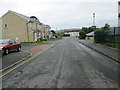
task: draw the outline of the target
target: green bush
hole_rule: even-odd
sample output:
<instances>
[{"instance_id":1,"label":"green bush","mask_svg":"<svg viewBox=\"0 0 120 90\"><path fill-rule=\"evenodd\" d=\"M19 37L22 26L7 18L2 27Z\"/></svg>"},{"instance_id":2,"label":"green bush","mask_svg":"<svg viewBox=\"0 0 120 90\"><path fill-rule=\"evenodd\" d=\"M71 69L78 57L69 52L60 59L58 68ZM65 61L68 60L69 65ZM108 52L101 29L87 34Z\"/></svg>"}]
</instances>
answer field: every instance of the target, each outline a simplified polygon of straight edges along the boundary
<instances>
[{"instance_id":1,"label":"green bush","mask_svg":"<svg viewBox=\"0 0 120 90\"><path fill-rule=\"evenodd\" d=\"M79 34L79 38L81 39L85 39L86 35L87 34L83 31L80 31Z\"/></svg>"},{"instance_id":2,"label":"green bush","mask_svg":"<svg viewBox=\"0 0 120 90\"><path fill-rule=\"evenodd\" d=\"M62 39L63 35L61 32L57 32L57 34L56 34L58 38L58 39Z\"/></svg>"},{"instance_id":3,"label":"green bush","mask_svg":"<svg viewBox=\"0 0 120 90\"><path fill-rule=\"evenodd\" d=\"M69 35L71 34L65 34L62 36L67 37L71 36Z\"/></svg>"},{"instance_id":4,"label":"green bush","mask_svg":"<svg viewBox=\"0 0 120 90\"><path fill-rule=\"evenodd\" d=\"M100 31L95 31L95 33L94 38L96 43L102 43L106 42L107 33L105 31L99 30Z\"/></svg>"}]
</instances>

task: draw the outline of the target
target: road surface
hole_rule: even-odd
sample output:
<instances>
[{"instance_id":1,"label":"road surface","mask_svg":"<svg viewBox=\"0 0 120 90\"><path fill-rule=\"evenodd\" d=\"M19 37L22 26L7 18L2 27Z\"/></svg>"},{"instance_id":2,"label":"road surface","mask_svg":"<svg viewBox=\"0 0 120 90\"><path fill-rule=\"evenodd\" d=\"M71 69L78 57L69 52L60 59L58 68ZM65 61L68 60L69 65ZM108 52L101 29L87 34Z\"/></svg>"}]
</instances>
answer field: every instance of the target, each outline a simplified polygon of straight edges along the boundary
<instances>
[{"instance_id":1,"label":"road surface","mask_svg":"<svg viewBox=\"0 0 120 90\"><path fill-rule=\"evenodd\" d=\"M115 63L109 58L98 53L91 49L90 49L76 41L76 39L74 38L64 38L58 42L57 43L56 41L57 45L49 49L43 53L39 55L34 58L28 63L18 68L7 75L3 77L3 88L117 88L118 86L118 65Z\"/></svg>"},{"instance_id":2,"label":"road surface","mask_svg":"<svg viewBox=\"0 0 120 90\"><path fill-rule=\"evenodd\" d=\"M13 64L17 62L23 58L27 57L28 56L32 54L28 52L25 52L25 50L29 50L29 49L34 48L39 45L34 45L28 46L30 45L25 45L23 46L22 47L20 52L12 52L7 55L0 56L1 57L3 58L1 60L0 58L0 63L2 63L2 68L1 69L7 68L8 67Z\"/></svg>"}]
</instances>

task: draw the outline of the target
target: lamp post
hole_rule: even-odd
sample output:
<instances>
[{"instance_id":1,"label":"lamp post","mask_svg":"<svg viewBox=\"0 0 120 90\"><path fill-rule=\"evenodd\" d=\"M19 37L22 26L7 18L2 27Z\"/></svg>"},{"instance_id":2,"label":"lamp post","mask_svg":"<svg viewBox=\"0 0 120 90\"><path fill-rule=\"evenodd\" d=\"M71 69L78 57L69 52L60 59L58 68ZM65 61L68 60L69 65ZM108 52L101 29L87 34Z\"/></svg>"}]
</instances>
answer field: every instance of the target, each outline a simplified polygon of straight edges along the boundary
<instances>
[{"instance_id":1,"label":"lamp post","mask_svg":"<svg viewBox=\"0 0 120 90\"><path fill-rule=\"evenodd\" d=\"M95 26L95 13L93 13L93 26Z\"/></svg>"},{"instance_id":2,"label":"lamp post","mask_svg":"<svg viewBox=\"0 0 120 90\"><path fill-rule=\"evenodd\" d=\"M96 27L95 22L95 13L93 13L93 26L92 27L94 31Z\"/></svg>"},{"instance_id":3,"label":"lamp post","mask_svg":"<svg viewBox=\"0 0 120 90\"><path fill-rule=\"evenodd\" d=\"M96 29L95 22L95 13L93 13L93 27L92 25L93 31ZM94 39L94 34L93 37ZM93 39L93 41L94 41L94 40Z\"/></svg>"}]
</instances>

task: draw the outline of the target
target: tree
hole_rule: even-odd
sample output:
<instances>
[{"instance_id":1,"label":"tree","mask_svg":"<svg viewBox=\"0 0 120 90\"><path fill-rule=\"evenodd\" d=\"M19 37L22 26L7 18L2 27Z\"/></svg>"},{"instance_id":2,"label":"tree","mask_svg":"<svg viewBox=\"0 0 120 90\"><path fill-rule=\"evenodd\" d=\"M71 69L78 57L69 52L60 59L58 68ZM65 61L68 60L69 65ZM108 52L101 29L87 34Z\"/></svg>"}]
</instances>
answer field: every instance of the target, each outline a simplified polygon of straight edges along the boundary
<instances>
[{"instance_id":1,"label":"tree","mask_svg":"<svg viewBox=\"0 0 120 90\"><path fill-rule=\"evenodd\" d=\"M86 28L88 27L82 27L82 32L83 30L86 34L91 32L95 30L91 27Z\"/></svg>"},{"instance_id":2,"label":"tree","mask_svg":"<svg viewBox=\"0 0 120 90\"><path fill-rule=\"evenodd\" d=\"M81 39L85 39L86 35L87 34L83 31L80 31L79 34L79 38Z\"/></svg>"},{"instance_id":3,"label":"tree","mask_svg":"<svg viewBox=\"0 0 120 90\"><path fill-rule=\"evenodd\" d=\"M57 33L53 30L50 31L54 34L55 34Z\"/></svg>"},{"instance_id":4,"label":"tree","mask_svg":"<svg viewBox=\"0 0 120 90\"><path fill-rule=\"evenodd\" d=\"M58 39L62 39L63 35L61 32L57 32L56 34L58 38Z\"/></svg>"},{"instance_id":5,"label":"tree","mask_svg":"<svg viewBox=\"0 0 120 90\"><path fill-rule=\"evenodd\" d=\"M106 23L101 29L104 30L109 30L110 29L110 25Z\"/></svg>"},{"instance_id":6,"label":"tree","mask_svg":"<svg viewBox=\"0 0 120 90\"><path fill-rule=\"evenodd\" d=\"M82 27L82 31L86 33L87 33L87 27Z\"/></svg>"},{"instance_id":7,"label":"tree","mask_svg":"<svg viewBox=\"0 0 120 90\"><path fill-rule=\"evenodd\" d=\"M88 28L86 33L90 33L90 32L94 31L93 28L94 27L90 27Z\"/></svg>"}]
</instances>

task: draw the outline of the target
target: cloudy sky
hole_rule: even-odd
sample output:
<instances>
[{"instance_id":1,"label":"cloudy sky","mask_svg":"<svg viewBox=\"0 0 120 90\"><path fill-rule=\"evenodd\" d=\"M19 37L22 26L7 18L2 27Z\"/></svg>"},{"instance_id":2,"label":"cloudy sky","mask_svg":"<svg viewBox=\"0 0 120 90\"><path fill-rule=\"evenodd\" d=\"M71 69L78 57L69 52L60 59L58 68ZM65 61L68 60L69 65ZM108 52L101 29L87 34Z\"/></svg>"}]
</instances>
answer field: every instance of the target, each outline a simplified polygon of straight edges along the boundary
<instances>
[{"instance_id":1,"label":"cloudy sky","mask_svg":"<svg viewBox=\"0 0 120 90\"><path fill-rule=\"evenodd\" d=\"M92 14L95 13L96 13L96 26L99 27L103 26L106 23L110 24L112 26L117 26L118 22L117 20L118 20L117 14L118 12L118 8L117 4L118 0L0 0L0 16L1 16L9 10L11 10L20 13L24 15L31 16L36 16L42 23L50 25L52 28L53 29L58 29L56 30L62 29L75 28L79 28L87 26L92 26L93 22Z\"/></svg>"}]
</instances>

